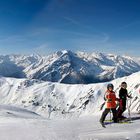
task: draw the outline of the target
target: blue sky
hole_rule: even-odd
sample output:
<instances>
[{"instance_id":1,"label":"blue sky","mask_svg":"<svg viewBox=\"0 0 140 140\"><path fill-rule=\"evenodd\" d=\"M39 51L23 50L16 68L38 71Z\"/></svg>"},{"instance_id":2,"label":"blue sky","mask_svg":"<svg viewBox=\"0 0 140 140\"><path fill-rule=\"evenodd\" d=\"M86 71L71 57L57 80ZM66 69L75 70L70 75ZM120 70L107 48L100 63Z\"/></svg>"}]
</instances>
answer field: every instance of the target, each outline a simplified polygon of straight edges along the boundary
<instances>
[{"instance_id":1,"label":"blue sky","mask_svg":"<svg viewBox=\"0 0 140 140\"><path fill-rule=\"evenodd\" d=\"M133 56L139 56L140 48L140 1L138 0L4 0L0 2L0 54L9 54L13 53L18 54L30 54L35 53L46 54L65 49L75 51L79 51L94 52L94 51L106 53L125 54Z\"/></svg>"}]
</instances>

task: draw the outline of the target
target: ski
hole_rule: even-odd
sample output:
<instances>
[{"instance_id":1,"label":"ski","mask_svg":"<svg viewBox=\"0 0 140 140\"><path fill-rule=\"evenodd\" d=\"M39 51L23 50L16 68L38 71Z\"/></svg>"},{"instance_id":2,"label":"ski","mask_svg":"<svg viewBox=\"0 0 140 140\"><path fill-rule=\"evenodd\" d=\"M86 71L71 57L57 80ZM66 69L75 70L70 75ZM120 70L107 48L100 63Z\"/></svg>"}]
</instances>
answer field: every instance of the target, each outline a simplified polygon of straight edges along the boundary
<instances>
[{"instance_id":1,"label":"ski","mask_svg":"<svg viewBox=\"0 0 140 140\"><path fill-rule=\"evenodd\" d=\"M119 124L128 124L132 123L132 121L120 121Z\"/></svg>"}]
</instances>

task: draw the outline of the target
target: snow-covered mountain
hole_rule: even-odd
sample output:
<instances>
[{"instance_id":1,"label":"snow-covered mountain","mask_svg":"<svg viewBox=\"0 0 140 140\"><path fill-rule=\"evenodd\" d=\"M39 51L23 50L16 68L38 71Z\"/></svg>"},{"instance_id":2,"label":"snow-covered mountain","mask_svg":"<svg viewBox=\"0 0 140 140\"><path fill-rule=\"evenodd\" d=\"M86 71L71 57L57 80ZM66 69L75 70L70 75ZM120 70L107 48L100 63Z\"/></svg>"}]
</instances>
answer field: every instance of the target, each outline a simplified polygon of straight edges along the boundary
<instances>
[{"instance_id":1,"label":"snow-covered mountain","mask_svg":"<svg viewBox=\"0 0 140 140\"><path fill-rule=\"evenodd\" d=\"M26 79L21 79L0 77L0 130L1 140L13 140L17 139L24 140L30 140L34 139L39 140L87 140L95 139L102 140L112 140L116 139L125 140L140 140L140 131L139 127L140 123L139 117L140 109L140 71L129 76L117 79L112 81L113 85L114 83L116 93L118 94L119 86L122 81L126 81L128 84L128 88L129 94L132 94L132 100L129 100L128 103L131 111L132 123L115 123L117 124L111 123L106 124L106 129L100 125L99 121L102 111L100 111L100 107L103 102L103 98L107 83L89 84L76 84L74 85L70 84L66 84L47 82L34 79L30 80ZM106 118L109 119L109 114ZM135 116L138 119L134 120ZM128 116L126 111L126 116Z\"/></svg>"},{"instance_id":2,"label":"snow-covered mountain","mask_svg":"<svg viewBox=\"0 0 140 140\"><path fill-rule=\"evenodd\" d=\"M60 51L48 56L32 55L1 55L0 58L0 75L7 77L22 78L39 79L39 80L55 82L65 83L72 84L79 84L103 82L111 80L116 78L121 77L132 74L132 73L140 71L140 63L139 59L126 56L119 56L111 54L93 53L86 53L82 52L74 53L73 52L64 50L65 51Z\"/></svg>"},{"instance_id":3,"label":"snow-covered mountain","mask_svg":"<svg viewBox=\"0 0 140 140\"><path fill-rule=\"evenodd\" d=\"M65 118L81 116L86 115L91 115L95 114L100 113L100 109L101 105L104 101L103 99L105 91L106 91L106 85L109 83L87 84L88 85L80 84L75 85L69 84L65 84L46 82L37 80L19 79L11 78L7 78L1 77L0 80L0 92L1 90L0 99L0 104L7 105L12 105L27 109L37 113L45 117L49 117L50 114L52 119L53 118ZM129 100L128 104L129 103L131 111L136 112L140 112L140 82L139 80L140 76L140 72L135 73L129 76L117 79L112 81L115 87L115 91L118 95L119 87L120 83L124 81L128 82L128 88L129 94L132 94L133 98L131 101L131 106Z\"/></svg>"}]
</instances>

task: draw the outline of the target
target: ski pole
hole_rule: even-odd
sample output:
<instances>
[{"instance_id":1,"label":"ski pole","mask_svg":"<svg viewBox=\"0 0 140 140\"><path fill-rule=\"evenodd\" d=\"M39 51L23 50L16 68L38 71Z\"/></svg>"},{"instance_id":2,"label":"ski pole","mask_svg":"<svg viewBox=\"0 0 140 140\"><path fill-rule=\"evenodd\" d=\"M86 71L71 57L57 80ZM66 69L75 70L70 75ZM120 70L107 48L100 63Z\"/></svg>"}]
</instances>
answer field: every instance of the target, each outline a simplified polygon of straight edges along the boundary
<instances>
[{"instance_id":1,"label":"ski pole","mask_svg":"<svg viewBox=\"0 0 140 140\"><path fill-rule=\"evenodd\" d=\"M128 98L127 100L127 106L129 119L131 122L131 114L130 110L131 102L131 98L130 101L130 106L128 103Z\"/></svg>"},{"instance_id":2,"label":"ski pole","mask_svg":"<svg viewBox=\"0 0 140 140\"><path fill-rule=\"evenodd\" d=\"M110 109L110 127L111 125L112 120L111 117L111 107Z\"/></svg>"}]
</instances>

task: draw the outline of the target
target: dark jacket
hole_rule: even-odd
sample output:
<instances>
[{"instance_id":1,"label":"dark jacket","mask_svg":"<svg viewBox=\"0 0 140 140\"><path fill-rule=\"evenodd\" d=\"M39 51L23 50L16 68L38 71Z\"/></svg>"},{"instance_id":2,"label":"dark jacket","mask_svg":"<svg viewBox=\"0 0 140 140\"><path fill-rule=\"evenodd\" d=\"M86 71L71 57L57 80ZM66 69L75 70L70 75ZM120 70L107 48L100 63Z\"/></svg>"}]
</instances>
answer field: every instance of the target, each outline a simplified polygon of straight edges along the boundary
<instances>
[{"instance_id":1,"label":"dark jacket","mask_svg":"<svg viewBox=\"0 0 140 140\"><path fill-rule=\"evenodd\" d=\"M119 98L123 100L126 100L127 98L128 96L129 98L128 93L127 89L125 89L121 88L119 92Z\"/></svg>"}]
</instances>

